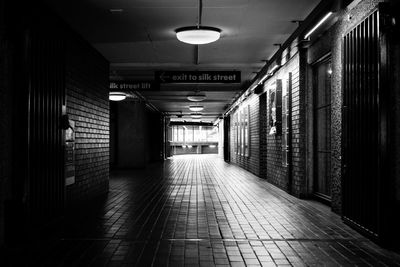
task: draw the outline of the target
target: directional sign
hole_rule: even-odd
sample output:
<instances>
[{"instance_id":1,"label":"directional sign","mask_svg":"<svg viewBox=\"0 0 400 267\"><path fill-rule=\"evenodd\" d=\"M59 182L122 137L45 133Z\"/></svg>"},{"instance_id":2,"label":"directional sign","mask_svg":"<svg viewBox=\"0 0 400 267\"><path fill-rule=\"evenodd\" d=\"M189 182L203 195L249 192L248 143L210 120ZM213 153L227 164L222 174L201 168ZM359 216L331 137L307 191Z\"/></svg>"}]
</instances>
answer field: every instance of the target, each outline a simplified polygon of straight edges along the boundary
<instances>
[{"instance_id":1,"label":"directional sign","mask_svg":"<svg viewBox=\"0 0 400 267\"><path fill-rule=\"evenodd\" d=\"M114 81L115 82L110 82L110 91L147 91L158 90L157 86L155 86L154 82L146 81L134 81L130 82Z\"/></svg>"},{"instance_id":2,"label":"directional sign","mask_svg":"<svg viewBox=\"0 0 400 267\"><path fill-rule=\"evenodd\" d=\"M241 82L241 71L156 71L155 74L155 81L159 83L171 83L194 84L204 83L207 84L218 84L225 83L223 84L237 83Z\"/></svg>"}]
</instances>

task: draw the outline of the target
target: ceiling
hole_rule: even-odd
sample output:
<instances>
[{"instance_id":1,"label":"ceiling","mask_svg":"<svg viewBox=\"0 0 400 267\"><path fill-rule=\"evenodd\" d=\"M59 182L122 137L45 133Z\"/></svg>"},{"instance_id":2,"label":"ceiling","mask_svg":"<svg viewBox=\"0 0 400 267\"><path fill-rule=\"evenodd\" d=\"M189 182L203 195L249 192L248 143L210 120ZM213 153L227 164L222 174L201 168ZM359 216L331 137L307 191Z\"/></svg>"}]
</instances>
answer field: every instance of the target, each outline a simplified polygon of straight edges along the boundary
<instances>
[{"instance_id":1,"label":"ceiling","mask_svg":"<svg viewBox=\"0 0 400 267\"><path fill-rule=\"evenodd\" d=\"M292 34L298 25L293 20L303 20L321 0L203 0L202 25L217 27L222 30L221 39L214 43L196 46L179 42L176 38L174 30L180 27L197 25L199 0L62 0L52 1L48 0L48 4L68 23L111 62L110 80L135 81L154 81L154 71L185 70L211 70L215 71L236 70L241 71L241 84L216 84L210 85L182 84L171 84L161 85L158 90L139 92L160 111L170 114L172 119L177 119L176 115L182 113L184 120L190 120L188 105L193 104L185 98L196 89L205 93L207 98L202 104L204 108L202 121L213 121L218 118L262 68L267 60L278 50L277 44L281 44ZM112 13L109 9L122 9L122 12Z\"/></svg>"}]
</instances>

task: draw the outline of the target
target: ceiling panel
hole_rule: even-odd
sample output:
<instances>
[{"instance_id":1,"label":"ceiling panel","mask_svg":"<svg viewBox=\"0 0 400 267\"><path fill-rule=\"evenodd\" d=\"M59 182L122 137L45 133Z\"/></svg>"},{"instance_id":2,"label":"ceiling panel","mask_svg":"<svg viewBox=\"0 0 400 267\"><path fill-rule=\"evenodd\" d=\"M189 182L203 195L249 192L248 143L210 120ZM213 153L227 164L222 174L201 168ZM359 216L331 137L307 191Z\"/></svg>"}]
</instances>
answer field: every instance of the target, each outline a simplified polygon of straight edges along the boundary
<instances>
[{"instance_id":1,"label":"ceiling panel","mask_svg":"<svg viewBox=\"0 0 400 267\"><path fill-rule=\"evenodd\" d=\"M222 30L221 39L214 43L200 46L197 50L194 46L179 42L176 38L174 30L179 27L195 25L197 21L198 9L198 0L59 0L55 1L47 0L48 4L78 32L111 62L110 79L117 80L154 80L154 71L163 70L241 70L243 83L234 85L229 88L223 85L206 86L202 85L163 85L159 91L140 93L162 112L187 111L189 103L185 100L188 93L205 90L207 97L204 113L216 113L207 119L216 119L235 98L263 66L263 60L269 59L278 49L274 44L283 43L298 26L290 21L304 19L320 1L316 0L203 0L203 10L202 25L218 27ZM109 12L113 8L122 8L123 12L116 14Z\"/></svg>"}]
</instances>

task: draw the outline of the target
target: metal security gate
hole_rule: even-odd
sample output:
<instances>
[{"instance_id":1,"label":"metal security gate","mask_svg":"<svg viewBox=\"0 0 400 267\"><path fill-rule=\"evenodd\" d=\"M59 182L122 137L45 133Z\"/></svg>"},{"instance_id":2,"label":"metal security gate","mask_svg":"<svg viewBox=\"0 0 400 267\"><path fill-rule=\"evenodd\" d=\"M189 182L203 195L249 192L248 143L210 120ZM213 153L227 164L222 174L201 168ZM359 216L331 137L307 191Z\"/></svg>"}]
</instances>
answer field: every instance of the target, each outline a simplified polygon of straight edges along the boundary
<instances>
[{"instance_id":1,"label":"metal security gate","mask_svg":"<svg viewBox=\"0 0 400 267\"><path fill-rule=\"evenodd\" d=\"M384 37L381 32L382 18L380 11L376 10L363 21L344 36L344 57L343 134L342 148L343 156L343 178L342 182L343 204L343 220L367 235L378 240L382 238L383 224L383 208L385 204L382 197L385 193L385 179L389 178L385 175L387 123L386 110L388 105L386 95L389 88L383 85L386 79L385 75L386 62L385 57L386 49Z\"/></svg>"}]
</instances>

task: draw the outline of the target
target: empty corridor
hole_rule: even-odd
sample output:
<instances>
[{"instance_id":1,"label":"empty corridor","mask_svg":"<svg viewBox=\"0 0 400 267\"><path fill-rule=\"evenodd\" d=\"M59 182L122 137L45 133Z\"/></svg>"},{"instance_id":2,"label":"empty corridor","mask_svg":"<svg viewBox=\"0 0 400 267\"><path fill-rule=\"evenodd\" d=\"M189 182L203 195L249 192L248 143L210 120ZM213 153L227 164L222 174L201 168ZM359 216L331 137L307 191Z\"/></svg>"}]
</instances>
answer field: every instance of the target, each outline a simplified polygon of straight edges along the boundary
<instances>
[{"instance_id":1,"label":"empty corridor","mask_svg":"<svg viewBox=\"0 0 400 267\"><path fill-rule=\"evenodd\" d=\"M165 162L140 171L123 171L113 174L110 183L110 192L106 198L97 200L90 208L86 207L78 214L72 214L52 230L52 236L24 252L29 263L53 266L61 265L98 266L266 266L285 265L299 266L342 265L396 265L400 263L400 257L396 254L380 248L345 225L339 216L331 212L329 207L313 201L297 199L244 170L224 162L215 156L195 155L193 156L177 156ZM14 264L22 258L14 258Z\"/></svg>"}]
</instances>

